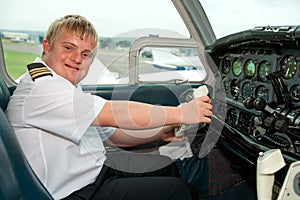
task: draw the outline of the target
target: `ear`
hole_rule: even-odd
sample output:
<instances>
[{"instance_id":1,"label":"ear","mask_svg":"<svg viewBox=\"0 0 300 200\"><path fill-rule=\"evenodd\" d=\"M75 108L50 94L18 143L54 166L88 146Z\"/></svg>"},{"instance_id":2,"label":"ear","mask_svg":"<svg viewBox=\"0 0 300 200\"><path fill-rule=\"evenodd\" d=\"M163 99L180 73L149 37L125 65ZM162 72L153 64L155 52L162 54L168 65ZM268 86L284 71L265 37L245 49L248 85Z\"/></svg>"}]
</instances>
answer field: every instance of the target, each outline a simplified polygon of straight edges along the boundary
<instances>
[{"instance_id":1,"label":"ear","mask_svg":"<svg viewBox=\"0 0 300 200\"><path fill-rule=\"evenodd\" d=\"M49 40L44 39L46 40L43 40L42 44L43 46L43 50L44 54L46 54L47 56L50 46L50 45L48 41Z\"/></svg>"}]
</instances>

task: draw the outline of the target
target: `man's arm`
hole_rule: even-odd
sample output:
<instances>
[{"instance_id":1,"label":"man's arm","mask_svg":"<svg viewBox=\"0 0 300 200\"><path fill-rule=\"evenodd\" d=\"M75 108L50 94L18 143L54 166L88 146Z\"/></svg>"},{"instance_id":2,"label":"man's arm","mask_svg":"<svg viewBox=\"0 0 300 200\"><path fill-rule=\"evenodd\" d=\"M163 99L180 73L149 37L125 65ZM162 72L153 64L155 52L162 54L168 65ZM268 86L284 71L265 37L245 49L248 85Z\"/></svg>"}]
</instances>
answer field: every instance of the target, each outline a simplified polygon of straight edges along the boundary
<instances>
[{"instance_id":1,"label":"man's arm","mask_svg":"<svg viewBox=\"0 0 300 200\"><path fill-rule=\"evenodd\" d=\"M175 141L181 141L185 138L176 138L174 135L174 127L170 126L166 126L166 127L157 128L153 129L141 130L124 130L117 128L114 133L114 134L106 141L112 145L122 147L129 147L161 140L164 141L168 142Z\"/></svg>"},{"instance_id":2,"label":"man's arm","mask_svg":"<svg viewBox=\"0 0 300 200\"><path fill-rule=\"evenodd\" d=\"M193 124L203 122L210 123L211 110L212 108L210 99L207 95L203 97L200 97L193 100L188 103L183 104L179 107L164 106L160 106L148 104L129 101L107 101L99 114L92 124L92 125L105 126L110 126L122 128L127 129L149 129L169 125L185 123L186 124Z\"/></svg>"}]
</instances>

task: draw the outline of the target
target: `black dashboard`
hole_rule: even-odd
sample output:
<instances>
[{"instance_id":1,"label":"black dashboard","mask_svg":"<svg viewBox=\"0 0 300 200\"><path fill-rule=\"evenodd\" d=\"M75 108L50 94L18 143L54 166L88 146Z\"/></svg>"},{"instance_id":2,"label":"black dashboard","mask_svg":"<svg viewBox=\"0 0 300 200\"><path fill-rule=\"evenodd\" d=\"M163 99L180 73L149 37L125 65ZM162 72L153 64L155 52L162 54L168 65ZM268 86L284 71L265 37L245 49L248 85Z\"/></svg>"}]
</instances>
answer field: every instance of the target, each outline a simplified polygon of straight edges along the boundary
<instances>
[{"instance_id":1,"label":"black dashboard","mask_svg":"<svg viewBox=\"0 0 300 200\"><path fill-rule=\"evenodd\" d=\"M218 40L212 45L206 48L206 52L210 55L218 67L222 80L226 94L226 109L225 128L222 134L224 138L224 143L250 162L254 164L258 156L258 152L273 148L280 148L288 162L292 162L300 159L300 26L261 26L225 37Z\"/></svg>"}]
</instances>

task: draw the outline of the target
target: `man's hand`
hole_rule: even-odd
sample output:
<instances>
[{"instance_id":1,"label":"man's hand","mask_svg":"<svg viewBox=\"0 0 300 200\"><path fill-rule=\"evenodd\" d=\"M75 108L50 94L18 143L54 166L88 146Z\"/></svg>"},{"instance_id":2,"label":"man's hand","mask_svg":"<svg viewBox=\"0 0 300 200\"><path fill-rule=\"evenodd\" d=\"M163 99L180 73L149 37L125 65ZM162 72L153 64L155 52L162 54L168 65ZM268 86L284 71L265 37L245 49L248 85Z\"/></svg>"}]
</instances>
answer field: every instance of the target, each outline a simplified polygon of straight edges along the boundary
<instances>
[{"instance_id":1,"label":"man's hand","mask_svg":"<svg viewBox=\"0 0 300 200\"><path fill-rule=\"evenodd\" d=\"M203 122L208 123L212 122L211 121L212 109L211 100L208 96L203 96L196 98L191 101L187 103L181 104L182 112L182 123L187 124L194 124Z\"/></svg>"},{"instance_id":2,"label":"man's hand","mask_svg":"<svg viewBox=\"0 0 300 200\"><path fill-rule=\"evenodd\" d=\"M182 137L181 138L175 137L174 129L180 127L176 125L173 126L166 126L161 129L159 133L159 134L161 138L161 140L165 141L166 142L172 142L176 141L179 142L184 140L186 138Z\"/></svg>"}]
</instances>

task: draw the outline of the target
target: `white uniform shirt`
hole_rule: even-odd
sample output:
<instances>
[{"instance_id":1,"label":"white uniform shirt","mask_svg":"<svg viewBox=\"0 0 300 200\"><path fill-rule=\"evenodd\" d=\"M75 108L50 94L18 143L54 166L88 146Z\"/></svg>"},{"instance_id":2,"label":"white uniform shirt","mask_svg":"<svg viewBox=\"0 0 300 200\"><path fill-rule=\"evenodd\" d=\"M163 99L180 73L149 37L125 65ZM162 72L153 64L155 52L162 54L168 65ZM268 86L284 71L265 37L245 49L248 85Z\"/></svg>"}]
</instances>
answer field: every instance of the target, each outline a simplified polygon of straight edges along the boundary
<instances>
[{"instance_id":1,"label":"white uniform shirt","mask_svg":"<svg viewBox=\"0 0 300 200\"><path fill-rule=\"evenodd\" d=\"M38 177L55 199L60 199L81 188L93 182L99 173L106 158L105 151L102 140L106 139L112 135L115 129L106 127L91 127L90 125L94 120L103 107L105 100L100 97L82 92L81 88L77 88L65 79L59 76L52 71L53 76L46 76L38 78L33 81L28 72L24 75L9 102L6 113L15 131L22 148L29 163ZM42 62L39 58L36 62Z\"/></svg>"}]
</instances>

